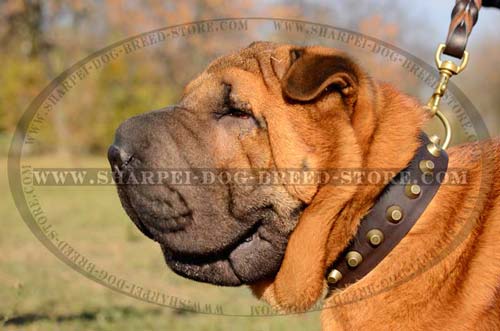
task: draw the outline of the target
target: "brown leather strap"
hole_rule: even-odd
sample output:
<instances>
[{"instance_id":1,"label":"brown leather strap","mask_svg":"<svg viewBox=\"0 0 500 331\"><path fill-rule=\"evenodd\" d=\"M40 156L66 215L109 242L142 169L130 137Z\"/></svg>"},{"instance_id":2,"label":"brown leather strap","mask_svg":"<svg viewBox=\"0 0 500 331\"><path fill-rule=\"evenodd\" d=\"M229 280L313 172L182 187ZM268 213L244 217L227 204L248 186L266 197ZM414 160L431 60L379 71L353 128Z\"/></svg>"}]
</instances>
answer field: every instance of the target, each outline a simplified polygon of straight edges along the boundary
<instances>
[{"instance_id":1,"label":"brown leather strap","mask_svg":"<svg viewBox=\"0 0 500 331\"><path fill-rule=\"evenodd\" d=\"M457 0L451 15L451 21L448 32L444 54L446 54L461 59L463 56L466 46L468 38L478 18L478 14L482 4L482 0Z\"/></svg>"},{"instance_id":2,"label":"brown leather strap","mask_svg":"<svg viewBox=\"0 0 500 331\"><path fill-rule=\"evenodd\" d=\"M483 0L482 5L482 7L495 7L500 9L500 0Z\"/></svg>"},{"instance_id":3,"label":"brown leather strap","mask_svg":"<svg viewBox=\"0 0 500 331\"><path fill-rule=\"evenodd\" d=\"M441 149L438 156L433 155L432 151L437 155L435 146L426 135L421 134L421 145L408 167L399 173L385 189L372 209L362 220L355 236L347 247L326 272L325 276L329 285L330 291L336 288L344 287L362 278L378 265L404 237L410 230L424 211L438 190L447 170L448 158L445 151ZM383 233L383 239L377 246L369 242L368 235L375 229ZM355 267L349 266L348 257L351 252L356 252L362 257L362 261ZM391 216L398 216L389 212L396 210L394 206L401 211L401 217L399 221L391 220ZM410 185L416 185L421 189L419 193L409 191ZM333 281L331 275L332 270L341 276Z\"/></svg>"},{"instance_id":4,"label":"brown leather strap","mask_svg":"<svg viewBox=\"0 0 500 331\"><path fill-rule=\"evenodd\" d=\"M446 42L446 46L443 53L460 59L463 57L468 38L472 30L478 19L478 14L481 7L495 7L500 9L500 0L457 0L451 15L451 21Z\"/></svg>"}]
</instances>

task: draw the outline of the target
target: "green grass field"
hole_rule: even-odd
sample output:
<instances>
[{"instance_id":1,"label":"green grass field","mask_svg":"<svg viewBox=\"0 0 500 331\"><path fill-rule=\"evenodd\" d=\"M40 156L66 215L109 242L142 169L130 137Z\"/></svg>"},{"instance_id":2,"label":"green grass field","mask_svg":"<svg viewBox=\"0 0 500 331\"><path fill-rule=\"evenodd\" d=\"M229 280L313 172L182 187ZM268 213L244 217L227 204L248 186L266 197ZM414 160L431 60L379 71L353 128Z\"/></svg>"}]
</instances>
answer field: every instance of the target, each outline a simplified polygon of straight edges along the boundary
<instances>
[{"instance_id":1,"label":"green grass field","mask_svg":"<svg viewBox=\"0 0 500 331\"><path fill-rule=\"evenodd\" d=\"M85 277L72 269L53 255L35 238L19 215L10 194L7 177L6 158L0 158L0 217L2 224L0 235L0 325L7 330L73 330L124 330L253 330L257 331L276 330L316 330L320 329L319 312L288 316L235 317L203 314L169 308L141 301L113 291ZM159 247L136 230L123 211L113 187L37 187L37 194L50 222L61 238L102 269L123 278L128 282L190 301L221 306L224 312L249 315L252 306L261 306L265 304L253 298L248 288L225 288L197 283L177 276L165 266ZM29 159L29 163L34 166L59 167L107 167L104 158L87 157L67 159L45 157Z\"/></svg>"}]
</instances>

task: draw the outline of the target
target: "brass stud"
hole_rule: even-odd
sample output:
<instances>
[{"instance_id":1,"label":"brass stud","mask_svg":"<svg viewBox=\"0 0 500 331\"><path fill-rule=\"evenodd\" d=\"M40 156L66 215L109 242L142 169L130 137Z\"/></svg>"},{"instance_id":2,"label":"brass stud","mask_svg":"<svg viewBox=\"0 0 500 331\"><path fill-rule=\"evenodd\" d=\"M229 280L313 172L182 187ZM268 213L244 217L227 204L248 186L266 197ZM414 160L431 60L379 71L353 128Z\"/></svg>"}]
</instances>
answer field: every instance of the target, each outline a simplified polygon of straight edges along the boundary
<instances>
[{"instance_id":1,"label":"brass stud","mask_svg":"<svg viewBox=\"0 0 500 331\"><path fill-rule=\"evenodd\" d=\"M425 174L430 174L434 171L435 165L433 161L429 160L421 160L419 163L419 169Z\"/></svg>"},{"instance_id":2,"label":"brass stud","mask_svg":"<svg viewBox=\"0 0 500 331\"><path fill-rule=\"evenodd\" d=\"M366 236L369 243L374 246L378 246L379 245L383 242L384 238L383 232L378 229L371 229L371 230L367 232L367 236Z\"/></svg>"},{"instance_id":3,"label":"brass stud","mask_svg":"<svg viewBox=\"0 0 500 331\"><path fill-rule=\"evenodd\" d=\"M359 252L355 251L349 251L346 256L346 260L348 265L353 268L358 266L363 260L363 258L361 254Z\"/></svg>"},{"instance_id":4,"label":"brass stud","mask_svg":"<svg viewBox=\"0 0 500 331\"><path fill-rule=\"evenodd\" d=\"M438 145L440 144L440 139L437 135L433 135L429 137L429 139L433 144Z\"/></svg>"},{"instance_id":5,"label":"brass stud","mask_svg":"<svg viewBox=\"0 0 500 331\"><path fill-rule=\"evenodd\" d=\"M433 143L430 143L426 145L428 152L432 155L436 157L439 157L441 153L441 148L437 145Z\"/></svg>"},{"instance_id":6,"label":"brass stud","mask_svg":"<svg viewBox=\"0 0 500 331\"><path fill-rule=\"evenodd\" d=\"M403 212L400 206L396 205L393 205L388 208L386 212L386 216L389 221L396 224L397 223L398 223L402 220L403 216Z\"/></svg>"},{"instance_id":7,"label":"brass stud","mask_svg":"<svg viewBox=\"0 0 500 331\"><path fill-rule=\"evenodd\" d=\"M437 135L433 135L429 137L429 140L432 142L426 145L427 149L431 155L436 156L434 157L439 157L441 152L440 143L440 139Z\"/></svg>"},{"instance_id":8,"label":"brass stud","mask_svg":"<svg viewBox=\"0 0 500 331\"><path fill-rule=\"evenodd\" d=\"M407 184L405 188L405 193L408 198L412 199L416 199L421 193L421 188L419 185L415 184Z\"/></svg>"},{"instance_id":9,"label":"brass stud","mask_svg":"<svg viewBox=\"0 0 500 331\"><path fill-rule=\"evenodd\" d=\"M342 273L338 270L336 269L332 269L334 270L331 270L327 277L327 282L330 284L334 284L341 280L343 276L342 277Z\"/></svg>"}]
</instances>

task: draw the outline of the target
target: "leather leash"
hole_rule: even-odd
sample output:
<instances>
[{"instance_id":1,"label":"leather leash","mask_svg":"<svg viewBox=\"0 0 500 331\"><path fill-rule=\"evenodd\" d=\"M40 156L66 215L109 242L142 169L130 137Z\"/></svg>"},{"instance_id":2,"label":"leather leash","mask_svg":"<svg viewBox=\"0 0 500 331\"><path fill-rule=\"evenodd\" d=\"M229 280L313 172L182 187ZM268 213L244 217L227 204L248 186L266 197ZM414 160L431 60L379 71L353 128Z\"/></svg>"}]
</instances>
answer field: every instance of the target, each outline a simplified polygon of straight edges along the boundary
<instances>
[{"instance_id":1,"label":"leather leash","mask_svg":"<svg viewBox=\"0 0 500 331\"><path fill-rule=\"evenodd\" d=\"M451 15L451 22L449 28L444 50L443 53L450 56L460 59L463 57L468 39L474 25L476 24L481 6L488 7L495 7L500 8L500 0L457 0Z\"/></svg>"},{"instance_id":2,"label":"leather leash","mask_svg":"<svg viewBox=\"0 0 500 331\"><path fill-rule=\"evenodd\" d=\"M478 19L479 11L481 7L495 7L500 8L500 0L457 0L452 11L451 20L446 41L447 42L438 46L435 56L435 61L440 74L440 78L433 94L428 102L426 107L433 116L437 116L442 123L445 129L445 138L441 148L446 149L451 140L451 128L449 122L442 112L439 111L439 106L441 99L446 91L449 79L454 75L457 75L465 69L468 63L469 55L465 49L469 35ZM460 59L460 63L456 63L450 60L442 60L441 57L444 54Z\"/></svg>"}]
</instances>

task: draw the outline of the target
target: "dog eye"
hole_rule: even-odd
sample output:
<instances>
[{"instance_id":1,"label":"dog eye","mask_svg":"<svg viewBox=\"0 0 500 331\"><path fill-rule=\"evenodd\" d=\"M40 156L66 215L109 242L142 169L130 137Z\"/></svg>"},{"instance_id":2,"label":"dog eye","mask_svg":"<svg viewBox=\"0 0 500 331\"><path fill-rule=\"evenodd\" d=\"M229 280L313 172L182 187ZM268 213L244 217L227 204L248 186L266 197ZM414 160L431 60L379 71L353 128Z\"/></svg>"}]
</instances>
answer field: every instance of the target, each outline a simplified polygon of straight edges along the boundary
<instances>
[{"instance_id":1,"label":"dog eye","mask_svg":"<svg viewBox=\"0 0 500 331\"><path fill-rule=\"evenodd\" d=\"M237 118L246 119L250 118L252 115L247 112L241 110L236 108L229 108L225 115Z\"/></svg>"},{"instance_id":2,"label":"dog eye","mask_svg":"<svg viewBox=\"0 0 500 331\"><path fill-rule=\"evenodd\" d=\"M221 119L223 117L227 116L240 119L246 119L253 118L252 114L246 111L237 108L231 107L227 107L227 108L222 111L223 112L216 113L216 117L217 119Z\"/></svg>"}]
</instances>

